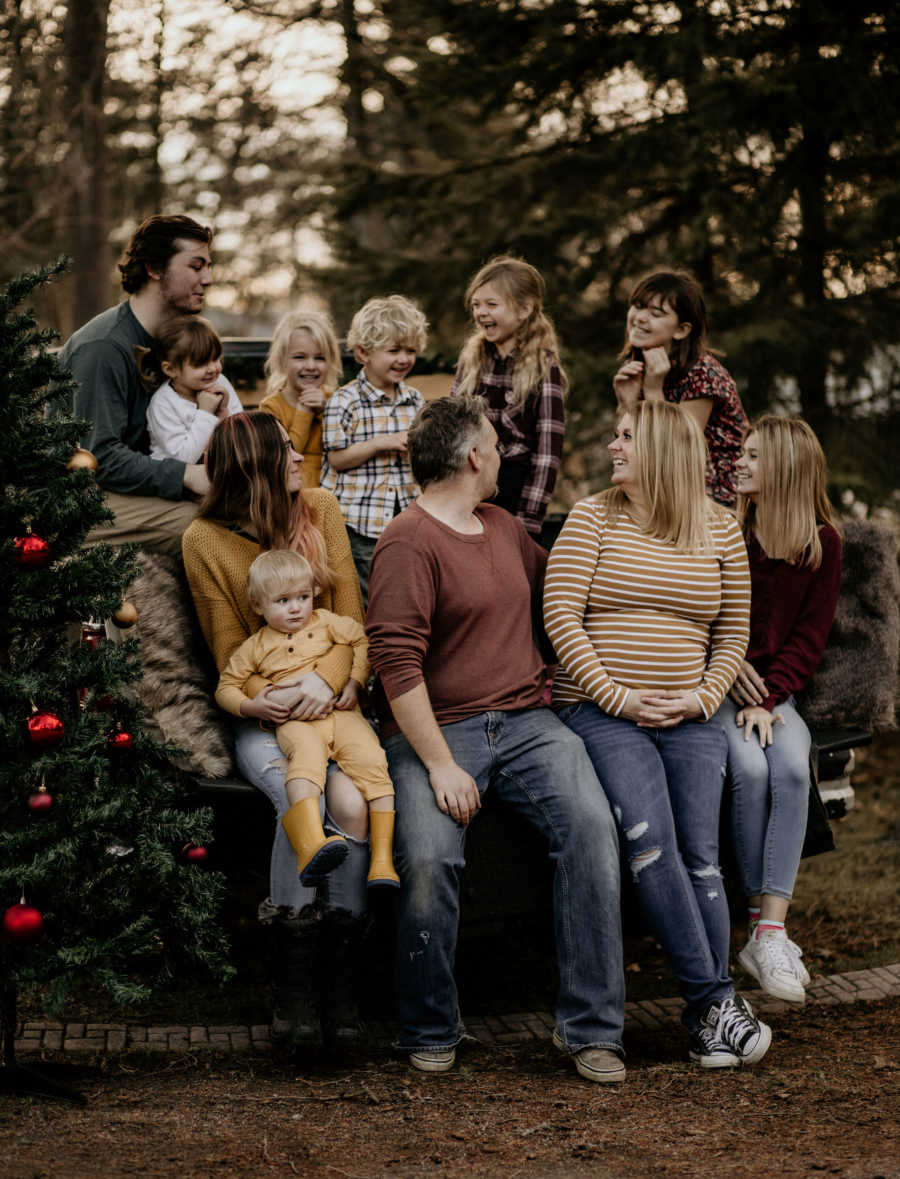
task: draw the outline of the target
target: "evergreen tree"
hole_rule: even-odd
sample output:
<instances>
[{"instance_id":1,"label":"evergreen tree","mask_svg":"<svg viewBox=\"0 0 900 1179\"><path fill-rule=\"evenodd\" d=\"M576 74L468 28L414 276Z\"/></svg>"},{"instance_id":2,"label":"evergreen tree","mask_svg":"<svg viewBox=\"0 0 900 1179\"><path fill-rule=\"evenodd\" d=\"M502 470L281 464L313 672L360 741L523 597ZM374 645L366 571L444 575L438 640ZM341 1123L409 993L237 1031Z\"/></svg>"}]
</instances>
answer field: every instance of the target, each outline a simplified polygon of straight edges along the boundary
<instances>
[{"instance_id":1,"label":"evergreen tree","mask_svg":"<svg viewBox=\"0 0 900 1179\"><path fill-rule=\"evenodd\" d=\"M89 529L109 518L88 454L77 447L86 426L65 413L51 417L43 411L71 404L71 381L47 348L54 334L37 328L34 314L17 310L35 288L66 268L62 262L15 279L0 296L0 445L2 540L0 551L0 741L0 974L4 1060L0 1086L17 1087L22 1079L13 1057L16 992L24 984L46 987L48 1009L58 1012L74 983L86 983L122 1005L141 1000L180 969L228 977L225 939L217 915L224 880L193 861L203 858L211 827L210 812L183 808L182 784L167 758L167 749L146 735L134 687L141 674L136 642L81 642L83 622L128 615L122 599L135 571L135 547L83 546Z\"/></svg>"}]
</instances>

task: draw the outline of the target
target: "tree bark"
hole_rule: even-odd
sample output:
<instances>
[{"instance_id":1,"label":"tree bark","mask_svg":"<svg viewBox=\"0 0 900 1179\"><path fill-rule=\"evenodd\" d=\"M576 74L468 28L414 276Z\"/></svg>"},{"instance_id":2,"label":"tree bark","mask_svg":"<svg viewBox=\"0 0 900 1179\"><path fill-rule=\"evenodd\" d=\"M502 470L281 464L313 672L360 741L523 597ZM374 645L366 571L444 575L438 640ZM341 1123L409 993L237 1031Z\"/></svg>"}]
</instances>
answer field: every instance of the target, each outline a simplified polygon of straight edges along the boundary
<instances>
[{"instance_id":1,"label":"tree bark","mask_svg":"<svg viewBox=\"0 0 900 1179\"><path fill-rule=\"evenodd\" d=\"M67 165L73 190L69 239L75 280L74 317L76 324L82 324L106 307L110 298L110 259L106 167L106 134L104 108L109 0L68 0L65 31L66 75L70 146Z\"/></svg>"}]
</instances>

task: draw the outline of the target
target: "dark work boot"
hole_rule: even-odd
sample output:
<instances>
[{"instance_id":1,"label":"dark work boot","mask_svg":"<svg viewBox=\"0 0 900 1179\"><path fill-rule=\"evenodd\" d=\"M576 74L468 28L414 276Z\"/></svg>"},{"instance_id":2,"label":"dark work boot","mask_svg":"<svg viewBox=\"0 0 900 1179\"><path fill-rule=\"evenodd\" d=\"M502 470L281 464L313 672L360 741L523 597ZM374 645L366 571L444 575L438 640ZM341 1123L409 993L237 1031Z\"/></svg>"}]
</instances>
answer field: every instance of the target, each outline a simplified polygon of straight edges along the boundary
<instances>
[{"instance_id":1,"label":"dark work boot","mask_svg":"<svg viewBox=\"0 0 900 1179\"><path fill-rule=\"evenodd\" d=\"M272 956L270 971L273 985L273 1012L270 1032L273 1046L287 1049L321 1044L319 1005L317 1001L320 947L323 924L323 909L319 901L306 906L296 915L280 911L271 923L272 937L270 948Z\"/></svg>"},{"instance_id":2,"label":"dark work boot","mask_svg":"<svg viewBox=\"0 0 900 1179\"><path fill-rule=\"evenodd\" d=\"M324 915L321 945L322 1004L321 1021L323 1043L327 1051L339 1052L359 1044L363 1036L357 997L359 981L361 951L367 924L366 915L355 916L345 909L327 909Z\"/></svg>"}]
</instances>

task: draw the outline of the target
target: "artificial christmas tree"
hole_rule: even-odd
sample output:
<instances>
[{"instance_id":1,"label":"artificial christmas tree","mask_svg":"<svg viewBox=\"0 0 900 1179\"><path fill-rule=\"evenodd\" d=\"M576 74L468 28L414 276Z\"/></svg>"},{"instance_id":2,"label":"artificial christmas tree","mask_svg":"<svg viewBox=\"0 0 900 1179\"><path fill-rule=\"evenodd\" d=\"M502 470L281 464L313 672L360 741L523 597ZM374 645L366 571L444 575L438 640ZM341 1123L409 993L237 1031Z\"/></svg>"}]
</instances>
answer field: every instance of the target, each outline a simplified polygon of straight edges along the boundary
<instances>
[{"instance_id":1,"label":"artificial christmas tree","mask_svg":"<svg viewBox=\"0 0 900 1179\"><path fill-rule=\"evenodd\" d=\"M66 268L63 261L15 280L0 296L0 469L2 473L0 583L0 909L6 915L0 935L0 1030L3 1045L0 1090L51 1092L54 1087L16 1063L14 1048L17 994L22 985L38 984L45 990L47 1009L59 1012L72 985L85 982L123 1004L143 999L181 970L227 978L226 943L217 914L224 887L221 876L186 863L181 851L187 844L203 848L211 839L211 813L185 807L184 785L162 746L146 733L135 689L141 673L137 642L84 641L84 620L108 618L120 612L137 563L134 547L83 546L88 531L109 517L91 458L77 446L86 426L67 415L72 384L47 348L55 335L38 329L32 313L17 310L32 290Z\"/></svg>"}]
</instances>

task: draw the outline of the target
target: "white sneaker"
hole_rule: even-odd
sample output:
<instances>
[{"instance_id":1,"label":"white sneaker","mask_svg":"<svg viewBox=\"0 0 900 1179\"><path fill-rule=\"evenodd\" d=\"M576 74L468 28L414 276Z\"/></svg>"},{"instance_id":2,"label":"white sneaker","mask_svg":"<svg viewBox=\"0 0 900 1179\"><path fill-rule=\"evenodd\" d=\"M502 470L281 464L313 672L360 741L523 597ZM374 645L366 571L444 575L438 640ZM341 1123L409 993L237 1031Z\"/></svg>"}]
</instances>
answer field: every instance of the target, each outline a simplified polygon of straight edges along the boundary
<instances>
[{"instance_id":1,"label":"white sneaker","mask_svg":"<svg viewBox=\"0 0 900 1179\"><path fill-rule=\"evenodd\" d=\"M804 988L809 986L811 982L811 976L802 961L803 951L796 943L789 939L787 940L787 948L794 961L795 971L801 983Z\"/></svg>"},{"instance_id":2,"label":"white sneaker","mask_svg":"<svg viewBox=\"0 0 900 1179\"><path fill-rule=\"evenodd\" d=\"M805 1000L805 990L796 968L796 961L789 948L788 940L784 930L769 929L762 932L756 932L738 956L741 966L758 981L763 990L769 994L785 1001L803 1004Z\"/></svg>"},{"instance_id":3,"label":"white sneaker","mask_svg":"<svg viewBox=\"0 0 900 1179\"><path fill-rule=\"evenodd\" d=\"M439 1073L446 1072L453 1068L456 1058L456 1047L447 1048L424 1048L409 1052L408 1059L411 1066L419 1071Z\"/></svg>"}]
</instances>

